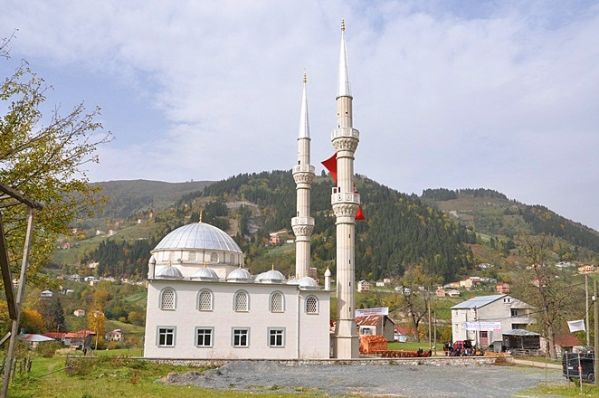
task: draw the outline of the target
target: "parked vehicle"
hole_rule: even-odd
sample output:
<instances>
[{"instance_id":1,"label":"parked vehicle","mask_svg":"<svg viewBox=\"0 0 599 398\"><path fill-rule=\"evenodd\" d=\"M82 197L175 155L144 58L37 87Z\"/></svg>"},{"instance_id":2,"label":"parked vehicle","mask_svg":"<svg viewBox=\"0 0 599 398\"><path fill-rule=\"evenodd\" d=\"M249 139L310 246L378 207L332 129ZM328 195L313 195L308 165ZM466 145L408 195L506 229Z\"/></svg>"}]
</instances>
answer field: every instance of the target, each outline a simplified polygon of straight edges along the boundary
<instances>
[{"instance_id":1,"label":"parked vehicle","mask_svg":"<svg viewBox=\"0 0 599 398\"><path fill-rule=\"evenodd\" d=\"M573 381L576 380L580 380L579 366L582 370L582 378L583 382L593 383L595 379L594 370L594 363L595 357L593 352L573 353L569 352L565 352L562 357L563 376Z\"/></svg>"}]
</instances>

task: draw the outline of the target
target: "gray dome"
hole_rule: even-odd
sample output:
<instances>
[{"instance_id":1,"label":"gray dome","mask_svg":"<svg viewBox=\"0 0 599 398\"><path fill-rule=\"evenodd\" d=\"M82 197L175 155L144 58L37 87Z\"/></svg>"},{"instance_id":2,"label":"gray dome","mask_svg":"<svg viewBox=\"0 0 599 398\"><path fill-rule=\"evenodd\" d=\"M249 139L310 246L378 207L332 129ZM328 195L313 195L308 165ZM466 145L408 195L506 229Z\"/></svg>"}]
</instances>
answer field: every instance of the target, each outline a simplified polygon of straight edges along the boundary
<instances>
[{"instance_id":1,"label":"gray dome","mask_svg":"<svg viewBox=\"0 0 599 398\"><path fill-rule=\"evenodd\" d=\"M299 285L299 280L294 277L290 279L287 282L288 285Z\"/></svg>"},{"instance_id":2,"label":"gray dome","mask_svg":"<svg viewBox=\"0 0 599 398\"><path fill-rule=\"evenodd\" d=\"M298 282L300 288L311 289L318 289L319 287L317 283L313 278L306 276L301 278L300 278Z\"/></svg>"},{"instance_id":3,"label":"gray dome","mask_svg":"<svg viewBox=\"0 0 599 398\"><path fill-rule=\"evenodd\" d=\"M212 280L216 281L219 279L218 276L214 270L210 268L200 268L195 272L191 275L191 279L196 279L204 281L208 280Z\"/></svg>"},{"instance_id":4,"label":"gray dome","mask_svg":"<svg viewBox=\"0 0 599 398\"><path fill-rule=\"evenodd\" d=\"M184 278L180 270L171 266L167 266L169 267L159 267L155 274L156 277L161 278L180 279Z\"/></svg>"},{"instance_id":5,"label":"gray dome","mask_svg":"<svg viewBox=\"0 0 599 398\"><path fill-rule=\"evenodd\" d=\"M251 281L252 278L250 272L243 268L237 268L228 274L226 278L226 281L237 282L244 282Z\"/></svg>"},{"instance_id":6,"label":"gray dome","mask_svg":"<svg viewBox=\"0 0 599 398\"><path fill-rule=\"evenodd\" d=\"M199 222L185 225L176 229L165 236L158 244L154 250L185 249L199 249L218 250L238 253L242 253L240 248L228 234L221 230L209 224Z\"/></svg>"},{"instance_id":7,"label":"gray dome","mask_svg":"<svg viewBox=\"0 0 599 398\"><path fill-rule=\"evenodd\" d=\"M260 274L256 277L255 281L261 283L284 283L285 279L284 275L280 272L276 270L273 269L262 273Z\"/></svg>"}]
</instances>

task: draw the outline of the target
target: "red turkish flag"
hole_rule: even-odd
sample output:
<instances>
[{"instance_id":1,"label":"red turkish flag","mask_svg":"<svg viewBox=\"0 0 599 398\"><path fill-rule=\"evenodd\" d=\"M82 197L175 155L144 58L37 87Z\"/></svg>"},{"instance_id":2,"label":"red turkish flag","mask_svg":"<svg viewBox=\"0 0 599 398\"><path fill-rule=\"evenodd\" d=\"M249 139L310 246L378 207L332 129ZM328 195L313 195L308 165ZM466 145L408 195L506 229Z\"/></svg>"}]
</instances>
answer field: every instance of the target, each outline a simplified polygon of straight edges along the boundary
<instances>
[{"instance_id":1,"label":"red turkish flag","mask_svg":"<svg viewBox=\"0 0 599 398\"><path fill-rule=\"evenodd\" d=\"M332 177L335 185L337 184L337 160L336 153L334 153L331 157L320 163L328 170Z\"/></svg>"},{"instance_id":2,"label":"red turkish flag","mask_svg":"<svg viewBox=\"0 0 599 398\"><path fill-rule=\"evenodd\" d=\"M357 210L356 217L355 215L355 220L360 221L366 220L361 206L359 206Z\"/></svg>"}]
</instances>

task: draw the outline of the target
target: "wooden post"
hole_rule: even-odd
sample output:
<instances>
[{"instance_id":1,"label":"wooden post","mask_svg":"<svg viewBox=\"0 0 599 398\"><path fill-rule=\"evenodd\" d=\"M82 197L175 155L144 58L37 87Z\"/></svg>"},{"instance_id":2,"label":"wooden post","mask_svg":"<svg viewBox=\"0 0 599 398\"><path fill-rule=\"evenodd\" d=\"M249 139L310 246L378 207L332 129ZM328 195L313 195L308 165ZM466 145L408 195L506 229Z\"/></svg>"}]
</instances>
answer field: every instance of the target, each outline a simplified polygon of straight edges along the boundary
<instances>
[{"instance_id":1,"label":"wooden post","mask_svg":"<svg viewBox=\"0 0 599 398\"><path fill-rule=\"evenodd\" d=\"M8 391L15 352L19 330L19 325L21 314L20 307L23 297L26 279L26 272L27 272L33 221L33 208L29 208L27 221L27 225L20 276L19 284L15 301L16 319L13 319L9 346L6 358L2 389L0 392L0 398L6 398L8 395ZM12 280L10 287L12 290Z\"/></svg>"}]
</instances>

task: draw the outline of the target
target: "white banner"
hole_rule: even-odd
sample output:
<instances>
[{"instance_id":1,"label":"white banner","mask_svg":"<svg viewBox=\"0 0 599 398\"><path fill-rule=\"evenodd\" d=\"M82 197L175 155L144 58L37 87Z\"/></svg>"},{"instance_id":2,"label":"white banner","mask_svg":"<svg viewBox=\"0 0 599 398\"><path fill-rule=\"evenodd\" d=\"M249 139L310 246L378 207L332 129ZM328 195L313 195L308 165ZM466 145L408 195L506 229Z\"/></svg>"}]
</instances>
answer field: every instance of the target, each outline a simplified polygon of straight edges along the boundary
<instances>
[{"instance_id":1,"label":"white banner","mask_svg":"<svg viewBox=\"0 0 599 398\"><path fill-rule=\"evenodd\" d=\"M572 321L567 321L568 326L570 332L585 331L586 331L585 324L584 320L576 320Z\"/></svg>"},{"instance_id":2,"label":"white banner","mask_svg":"<svg viewBox=\"0 0 599 398\"><path fill-rule=\"evenodd\" d=\"M355 309L355 317L360 317L364 316L375 315L388 316L389 311L389 307L379 307L375 308Z\"/></svg>"},{"instance_id":3,"label":"white banner","mask_svg":"<svg viewBox=\"0 0 599 398\"><path fill-rule=\"evenodd\" d=\"M499 322L479 321L481 322L466 322L464 323L466 331L497 331L497 332L501 330L501 323Z\"/></svg>"}]
</instances>

